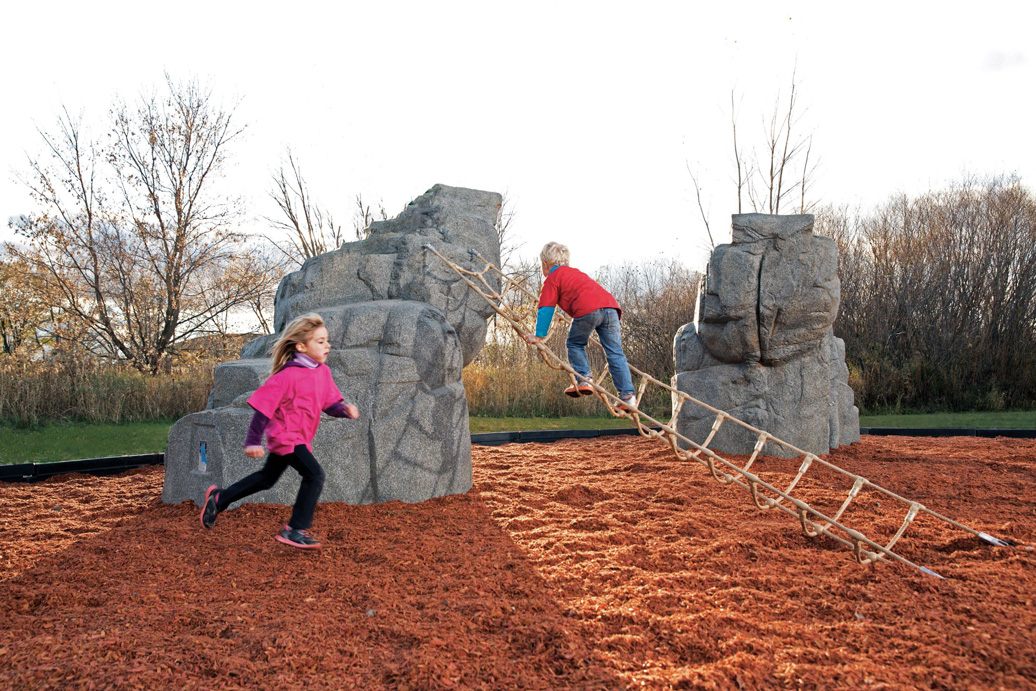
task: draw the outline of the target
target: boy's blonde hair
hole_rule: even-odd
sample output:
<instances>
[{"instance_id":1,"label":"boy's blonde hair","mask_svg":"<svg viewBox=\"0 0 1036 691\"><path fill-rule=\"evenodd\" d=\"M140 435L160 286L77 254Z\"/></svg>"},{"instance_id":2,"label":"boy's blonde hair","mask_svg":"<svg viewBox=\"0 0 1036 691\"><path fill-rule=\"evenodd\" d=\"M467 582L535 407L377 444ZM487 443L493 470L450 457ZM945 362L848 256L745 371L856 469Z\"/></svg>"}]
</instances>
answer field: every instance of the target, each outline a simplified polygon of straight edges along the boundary
<instances>
[{"instance_id":1,"label":"boy's blonde hair","mask_svg":"<svg viewBox=\"0 0 1036 691\"><path fill-rule=\"evenodd\" d=\"M542 249L540 255L540 260L549 266L559 266L568 264L570 255L568 248L560 243L551 241L547 243Z\"/></svg>"},{"instance_id":2,"label":"boy's blonde hair","mask_svg":"<svg viewBox=\"0 0 1036 691\"><path fill-rule=\"evenodd\" d=\"M291 321L273 347L272 354L271 374L275 374L285 367L288 362L293 358L296 351L296 344L305 343L315 330L325 325L324 321L318 313L308 313L300 316Z\"/></svg>"}]
</instances>

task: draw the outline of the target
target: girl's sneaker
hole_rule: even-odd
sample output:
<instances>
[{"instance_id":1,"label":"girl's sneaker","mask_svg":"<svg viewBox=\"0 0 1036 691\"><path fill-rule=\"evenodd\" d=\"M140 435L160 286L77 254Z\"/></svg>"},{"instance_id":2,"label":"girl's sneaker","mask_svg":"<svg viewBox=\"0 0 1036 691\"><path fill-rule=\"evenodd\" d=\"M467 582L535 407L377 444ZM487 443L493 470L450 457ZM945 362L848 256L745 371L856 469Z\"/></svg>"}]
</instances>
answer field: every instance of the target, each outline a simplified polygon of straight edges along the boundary
<instances>
[{"instance_id":1,"label":"girl's sneaker","mask_svg":"<svg viewBox=\"0 0 1036 691\"><path fill-rule=\"evenodd\" d=\"M303 549L318 549L322 546L320 542L309 535L308 531L304 530L298 530L285 525L281 533L274 537L277 541L290 546Z\"/></svg>"},{"instance_id":2,"label":"girl's sneaker","mask_svg":"<svg viewBox=\"0 0 1036 691\"><path fill-rule=\"evenodd\" d=\"M200 516L201 525L207 529L211 529L217 517L220 512L218 508L219 489L217 485L212 485L207 489Z\"/></svg>"}]
</instances>

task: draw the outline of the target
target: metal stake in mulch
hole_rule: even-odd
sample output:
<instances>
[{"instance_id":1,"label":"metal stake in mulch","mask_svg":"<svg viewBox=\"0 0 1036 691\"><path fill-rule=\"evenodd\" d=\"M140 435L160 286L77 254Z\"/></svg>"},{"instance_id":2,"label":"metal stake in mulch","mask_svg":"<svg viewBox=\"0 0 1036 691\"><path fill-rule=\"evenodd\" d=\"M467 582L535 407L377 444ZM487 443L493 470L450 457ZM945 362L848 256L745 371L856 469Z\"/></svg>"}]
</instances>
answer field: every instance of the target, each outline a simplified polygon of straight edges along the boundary
<instances>
[{"instance_id":1,"label":"metal stake in mulch","mask_svg":"<svg viewBox=\"0 0 1036 691\"><path fill-rule=\"evenodd\" d=\"M1015 546L1013 542L978 531L906 498L761 430L668 385L631 365L630 370L640 379L635 404L623 404L617 396L598 385L604 376L585 379L541 341L533 344L546 366L566 373L574 386L580 383L590 385L612 415L632 419L642 437L666 441L679 460L693 460L707 467L714 479L722 484L740 486L748 491L756 508L762 510L779 509L798 521L804 533L809 537L826 536L851 549L858 564L869 564L888 559L900 562L931 576L944 578L937 573L908 559L891 550L919 514L926 514L953 527L964 531L993 546ZM539 298L475 250L468 250L469 259L484 263L479 270L465 268L442 254L429 243L423 247L439 258L450 268L523 338L530 334L502 295L508 288L520 291L535 301ZM884 544L880 544L840 520L847 509L863 490L878 492L902 506L905 513L897 532ZM852 485L834 516L826 515L792 493L810 468L823 467L851 479ZM802 459L795 477L783 489L771 484L749 470L768 442L781 447ZM747 462L740 467L707 447L725 423L737 425L755 435L757 441ZM716 415L709 436L700 444L676 431L675 423L682 407L688 404L697 405ZM674 402L672 417L668 423L660 422L638 408L648 386L657 386L669 392ZM486 277L501 280L501 289L494 289Z\"/></svg>"}]
</instances>

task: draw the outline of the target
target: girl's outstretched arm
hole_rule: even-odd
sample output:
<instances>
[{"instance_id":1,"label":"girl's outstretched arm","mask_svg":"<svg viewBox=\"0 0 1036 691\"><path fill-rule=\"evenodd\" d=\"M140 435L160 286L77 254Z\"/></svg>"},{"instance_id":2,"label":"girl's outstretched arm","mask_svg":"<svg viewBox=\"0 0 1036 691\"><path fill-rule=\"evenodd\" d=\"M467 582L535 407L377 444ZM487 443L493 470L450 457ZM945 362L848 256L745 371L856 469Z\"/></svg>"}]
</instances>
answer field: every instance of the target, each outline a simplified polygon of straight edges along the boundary
<instances>
[{"instance_id":1,"label":"girl's outstretched arm","mask_svg":"<svg viewBox=\"0 0 1036 691\"><path fill-rule=\"evenodd\" d=\"M324 409L324 412L334 417L354 419L358 418L359 411L356 405L348 404L341 400Z\"/></svg>"},{"instance_id":2,"label":"girl's outstretched arm","mask_svg":"<svg viewBox=\"0 0 1036 691\"><path fill-rule=\"evenodd\" d=\"M244 443L246 455L251 458L260 458L264 453L262 442L263 435L270 419L256 410L253 415Z\"/></svg>"}]
</instances>

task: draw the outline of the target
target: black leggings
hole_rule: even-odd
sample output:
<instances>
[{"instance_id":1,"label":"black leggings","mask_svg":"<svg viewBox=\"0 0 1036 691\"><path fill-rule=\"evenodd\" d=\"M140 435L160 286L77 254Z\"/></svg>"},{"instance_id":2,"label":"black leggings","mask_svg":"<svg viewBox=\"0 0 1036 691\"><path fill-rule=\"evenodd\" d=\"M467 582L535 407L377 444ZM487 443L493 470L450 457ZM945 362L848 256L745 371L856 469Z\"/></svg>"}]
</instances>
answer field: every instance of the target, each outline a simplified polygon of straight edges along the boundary
<instances>
[{"instance_id":1,"label":"black leggings","mask_svg":"<svg viewBox=\"0 0 1036 691\"><path fill-rule=\"evenodd\" d=\"M285 455L269 453L263 468L245 477L219 493L217 508L222 511L235 501L272 487L290 464L301 476L302 480L288 525L296 530L305 530L310 528L315 510L325 479L325 472L310 451L305 445L297 445L292 453Z\"/></svg>"}]
</instances>

